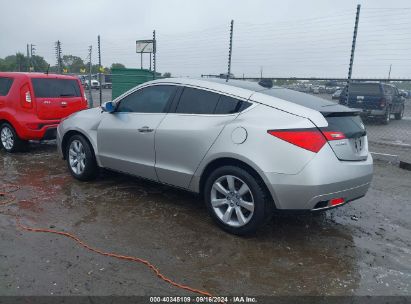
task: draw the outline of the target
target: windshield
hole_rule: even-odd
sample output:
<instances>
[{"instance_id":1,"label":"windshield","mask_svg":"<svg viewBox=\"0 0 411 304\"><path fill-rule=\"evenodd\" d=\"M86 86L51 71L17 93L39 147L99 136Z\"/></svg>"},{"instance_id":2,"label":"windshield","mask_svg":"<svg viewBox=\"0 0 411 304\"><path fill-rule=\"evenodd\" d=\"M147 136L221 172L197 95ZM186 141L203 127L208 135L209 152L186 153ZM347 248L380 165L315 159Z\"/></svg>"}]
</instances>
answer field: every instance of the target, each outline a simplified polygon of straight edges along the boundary
<instances>
[{"instance_id":1,"label":"windshield","mask_svg":"<svg viewBox=\"0 0 411 304\"><path fill-rule=\"evenodd\" d=\"M33 78L32 82L34 89L35 97L46 98L71 97L81 97L81 92L77 80L71 79L57 79L37 78Z\"/></svg>"}]
</instances>

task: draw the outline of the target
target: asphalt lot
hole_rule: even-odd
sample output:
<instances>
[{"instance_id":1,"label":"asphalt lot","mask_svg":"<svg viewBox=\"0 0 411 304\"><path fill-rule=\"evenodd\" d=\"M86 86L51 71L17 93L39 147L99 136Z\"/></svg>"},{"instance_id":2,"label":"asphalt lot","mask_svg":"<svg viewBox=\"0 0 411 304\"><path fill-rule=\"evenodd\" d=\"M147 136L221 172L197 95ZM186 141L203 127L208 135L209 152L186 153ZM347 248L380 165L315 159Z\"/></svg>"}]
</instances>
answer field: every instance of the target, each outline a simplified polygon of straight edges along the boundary
<instances>
[{"instance_id":1,"label":"asphalt lot","mask_svg":"<svg viewBox=\"0 0 411 304\"><path fill-rule=\"evenodd\" d=\"M0 189L5 184L13 184L21 187L15 194L17 203L0 208L0 295L194 295L170 286L160 280L144 266L97 255L80 247L71 240L60 236L22 231L16 227L14 214L18 214L25 225L49 228L74 233L91 245L100 249L148 259L174 280L208 291L215 295L411 295L411 172L377 161L372 186L366 197L340 208L317 215L278 215L255 235L244 238L232 236L222 231L213 224L199 198L189 193L124 175L106 171L94 182L82 183L74 180L57 154L55 145L51 142L46 144L31 144L31 152L11 155L0 150Z\"/></svg>"}]
</instances>

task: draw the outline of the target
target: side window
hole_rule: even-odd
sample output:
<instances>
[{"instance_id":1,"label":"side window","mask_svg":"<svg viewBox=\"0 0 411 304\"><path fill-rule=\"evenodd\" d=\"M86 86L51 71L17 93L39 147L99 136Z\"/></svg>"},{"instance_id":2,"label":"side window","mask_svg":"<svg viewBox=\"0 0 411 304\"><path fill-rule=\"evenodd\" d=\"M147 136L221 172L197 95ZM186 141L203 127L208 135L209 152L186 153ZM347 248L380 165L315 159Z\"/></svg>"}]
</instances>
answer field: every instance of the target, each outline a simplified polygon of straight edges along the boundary
<instances>
[{"instance_id":1,"label":"side window","mask_svg":"<svg viewBox=\"0 0 411 304\"><path fill-rule=\"evenodd\" d=\"M13 80L12 78L0 77L0 96L6 96L8 93L10 89L13 82Z\"/></svg>"},{"instance_id":2,"label":"side window","mask_svg":"<svg viewBox=\"0 0 411 304\"><path fill-rule=\"evenodd\" d=\"M230 114L237 113L245 109L251 105L250 103L241 101L234 98L222 95L215 110L215 114Z\"/></svg>"},{"instance_id":3,"label":"side window","mask_svg":"<svg viewBox=\"0 0 411 304\"><path fill-rule=\"evenodd\" d=\"M219 100L220 95L215 93L203 90L191 88L186 87L181 95L179 103L176 110L176 113L199 114L213 114Z\"/></svg>"},{"instance_id":4,"label":"side window","mask_svg":"<svg viewBox=\"0 0 411 304\"><path fill-rule=\"evenodd\" d=\"M126 112L149 113L164 113L166 109L169 102L173 97L176 90L175 86L158 85L141 89L135 92L134 92L120 100L120 104L117 108L116 112Z\"/></svg>"}]
</instances>

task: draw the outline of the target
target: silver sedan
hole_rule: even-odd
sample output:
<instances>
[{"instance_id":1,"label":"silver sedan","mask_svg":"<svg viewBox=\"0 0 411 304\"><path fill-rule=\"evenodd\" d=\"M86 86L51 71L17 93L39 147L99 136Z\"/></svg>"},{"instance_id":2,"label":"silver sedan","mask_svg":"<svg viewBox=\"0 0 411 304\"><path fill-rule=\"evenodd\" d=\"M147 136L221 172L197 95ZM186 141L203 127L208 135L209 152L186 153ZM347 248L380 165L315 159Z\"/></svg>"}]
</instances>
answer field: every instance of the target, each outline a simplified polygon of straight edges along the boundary
<instances>
[{"instance_id":1,"label":"silver sedan","mask_svg":"<svg viewBox=\"0 0 411 304\"><path fill-rule=\"evenodd\" d=\"M365 195L371 182L373 169L371 156L368 151L366 131L357 111L307 94L272 86L270 81L255 82L181 79L163 79L145 83L127 92L113 101L106 103L101 107L74 113L59 125L57 133L58 148L72 175L79 180L91 180L97 176L99 167L122 172L199 193L203 197L211 216L220 227L233 234L245 234L253 232L269 220L276 210L325 210L345 204Z\"/></svg>"}]
</instances>

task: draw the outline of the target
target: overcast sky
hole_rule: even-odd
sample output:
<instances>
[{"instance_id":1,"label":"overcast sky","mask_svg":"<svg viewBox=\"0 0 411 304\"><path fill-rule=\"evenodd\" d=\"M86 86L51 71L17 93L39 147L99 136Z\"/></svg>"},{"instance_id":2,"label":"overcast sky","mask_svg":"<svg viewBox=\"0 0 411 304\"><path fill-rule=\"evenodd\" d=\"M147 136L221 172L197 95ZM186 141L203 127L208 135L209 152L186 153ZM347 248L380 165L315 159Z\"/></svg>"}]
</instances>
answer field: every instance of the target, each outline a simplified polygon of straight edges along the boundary
<instances>
[{"instance_id":1,"label":"overcast sky","mask_svg":"<svg viewBox=\"0 0 411 304\"><path fill-rule=\"evenodd\" d=\"M234 31L232 72L237 76L259 76L262 70L263 76L307 76L346 77L348 67L356 7L357 3L362 4L353 74L359 77L386 77L392 63L391 77L411 77L411 1L372 1L278 0L144 0L69 0L65 1L47 0L0 0L1 7L0 28L0 58L20 51L25 53L27 43L35 44L37 54L45 57L51 64L55 64L54 42L61 40L63 54L71 54L86 58L88 46L93 44L93 50L97 50L97 35L101 34L103 66L108 66L114 62L124 63L128 67L140 67L140 57L135 51L135 39L151 39L153 29L156 30L158 43L157 70L181 76L198 76L202 74L227 72L227 64L230 20L234 18ZM147 54L143 65L148 69L149 63ZM96 52L93 53L93 62L97 60Z\"/></svg>"}]
</instances>

